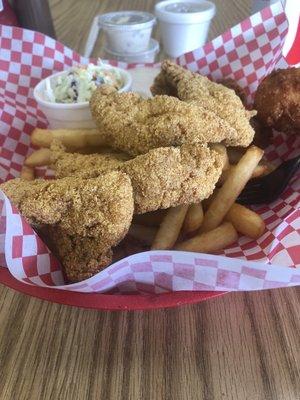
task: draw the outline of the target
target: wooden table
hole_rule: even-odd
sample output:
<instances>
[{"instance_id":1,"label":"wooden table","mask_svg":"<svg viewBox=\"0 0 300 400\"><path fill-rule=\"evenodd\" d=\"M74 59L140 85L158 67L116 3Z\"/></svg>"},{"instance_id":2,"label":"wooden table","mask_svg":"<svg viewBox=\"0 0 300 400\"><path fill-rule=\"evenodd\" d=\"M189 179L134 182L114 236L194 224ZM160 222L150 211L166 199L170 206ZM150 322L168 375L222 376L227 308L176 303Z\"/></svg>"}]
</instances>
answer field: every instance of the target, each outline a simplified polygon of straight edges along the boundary
<instances>
[{"instance_id":1,"label":"wooden table","mask_svg":"<svg viewBox=\"0 0 300 400\"><path fill-rule=\"evenodd\" d=\"M101 312L78 309L49 303L25 296L0 285L0 399L11 400L64 400L89 400L93 399L110 400L228 400L300 400L299 362L300 358L299 324L300 306L299 289L294 288L253 293L234 293L200 304L174 309L145 312ZM127 8L152 10L154 1L62 0L50 0L57 35L60 40L79 51L83 49L90 23L95 14L114 9ZM224 1L217 0L218 14L212 28L212 37L249 14L249 4L242 0ZM101 53L96 45L95 55Z\"/></svg>"}]
</instances>

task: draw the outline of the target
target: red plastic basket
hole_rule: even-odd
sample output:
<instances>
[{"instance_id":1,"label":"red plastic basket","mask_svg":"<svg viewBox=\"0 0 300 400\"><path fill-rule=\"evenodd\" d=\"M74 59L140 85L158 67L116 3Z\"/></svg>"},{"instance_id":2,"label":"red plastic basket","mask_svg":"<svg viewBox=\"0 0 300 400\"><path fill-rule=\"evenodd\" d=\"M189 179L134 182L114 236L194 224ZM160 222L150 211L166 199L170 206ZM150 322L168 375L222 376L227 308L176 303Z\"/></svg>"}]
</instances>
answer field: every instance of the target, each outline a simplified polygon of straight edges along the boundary
<instances>
[{"instance_id":1,"label":"red plastic basket","mask_svg":"<svg viewBox=\"0 0 300 400\"><path fill-rule=\"evenodd\" d=\"M66 305L84 308L112 311L121 310L149 310L154 309L175 307L183 305L198 303L221 295L227 292L194 292L184 291L160 294L150 295L133 294L131 295L119 295L91 293L86 293L70 292L54 289L48 289L23 283L15 279L6 268L0 268L0 283L1 283L21 293L52 302Z\"/></svg>"}]
</instances>

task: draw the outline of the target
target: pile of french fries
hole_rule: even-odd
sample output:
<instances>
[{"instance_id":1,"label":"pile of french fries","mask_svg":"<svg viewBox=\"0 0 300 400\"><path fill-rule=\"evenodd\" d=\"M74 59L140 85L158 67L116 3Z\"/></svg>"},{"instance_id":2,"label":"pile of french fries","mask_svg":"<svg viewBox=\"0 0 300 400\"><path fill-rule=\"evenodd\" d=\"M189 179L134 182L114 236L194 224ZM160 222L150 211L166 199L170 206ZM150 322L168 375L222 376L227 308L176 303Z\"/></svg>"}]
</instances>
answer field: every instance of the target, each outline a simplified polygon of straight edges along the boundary
<instances>
[{"instance_id":1,"label":"pile of french fries","mask_svg":"<svg viewBox=\"0 0 300 400\"><path fill-rule=\"evenodd\" d=\"M210 198L198 204L183 205L168 209L135 216L128 235L153 249L161 250L166 249L174 249L184 251L211 253L221 250L234 243L241 234L253 239L258 239L263 233L265 229L264 221L257 213L237 203L236 199L250 179L270 173L275 168L269 162L262 161L263 150L255 146L251 146L247 149L227 148L219 143L211 146L223 157L223 173L214 192ZM78 130L64 129L53 130L36 128L31 135L31 143L40 148L27 157L21 172L21 178L28 180L35 180L35 167L49 166L51 153L50 147L53 140L57 139L70 151L74 152L78 151L83 152L87 149L93 148L97 151L98 147L104 145L96 129L82 129Z\"/></svg>"}]
</instances>

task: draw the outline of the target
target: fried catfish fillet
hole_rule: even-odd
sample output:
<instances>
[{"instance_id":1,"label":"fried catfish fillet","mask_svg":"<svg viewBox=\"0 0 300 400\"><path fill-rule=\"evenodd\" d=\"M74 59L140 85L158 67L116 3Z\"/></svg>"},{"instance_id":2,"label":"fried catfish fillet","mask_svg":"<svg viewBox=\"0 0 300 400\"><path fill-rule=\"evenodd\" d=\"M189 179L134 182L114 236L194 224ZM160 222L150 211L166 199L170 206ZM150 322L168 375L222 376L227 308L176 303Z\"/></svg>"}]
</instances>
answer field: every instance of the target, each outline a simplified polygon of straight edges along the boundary
<instances>
[{"instance_id":1,"label":"fried catfish fillet","mask_svg":"<svg viewBox=\"0 0 300 400\"><path fill-rule=\"evenodd\" d=\"M49 225L42 227L38 230L47 246L51 249L61 263L63 267L66 277L69 282L77 282L89 278L109 265L112 261L112 249L103 250L103 246L101 242L98 238L92 237L73 236L68 234L62 229L56 226Z\"/></svg>"},{"instance_id":2,"label":"fried catfish fillet","mask_svg":"<svg viewBox=\"0 0 300 400\"><path fill-rule=\"evenodd\" d=\"M218 143L223 141L232 145L248 145L252 139L251 133L245 138L228 120L218 115L213 108L209 109L198 101L185 102L173 97L165 95L147 99L142 98L138 93L118 93L114 88L107 85L102 85L93 94L90 101L90 107L92 115L99 129L99 135L103 135L103 140L111 147L125 152L133 156L146 153L153 148L163 147L178 146L191 143ZM247 113L243 110L243 119L249 120L245 117ZM236 118L240 118L240 112Z\"/></svg>"},{"instance_id":3,"label":"fried catfish fillet","mask_svg":"<svg viewBox=\"0 0 300 400\"><path fill-rule=\"evenodd\" d=\"M222 162L221 157L217 152L202 144L186 144L179 148L171 147L166 147L154 149L131 160L123 162L119 165L112 165L108 163L111 168L124 172L130 177L133 189L135 213L143 213L163 208L167 208L200 201L208 197L212 192L222 172ZM57 178L68 176L75 176L87 178L98 176L102 174L104 169L102 156L98 154L99 162L97 162L97 155L84 155L67 153L56 147L53 152L52 163Z\"/></svg>"},{"instance_id":4,"label":"fried catfish fillet","mask_svg":"<svg viewBox=\"0 0 300 400\"><path fill-rule=\"evenodd\" d=\"M112 247L116 246L125 236L130 226L133 213L133 200L132 187L129 177L121 172L113 171L92 179L85 179L75 176L63 179L46 181L41 179L29 182L18 179L11 180L4 183L0 187L16 206L29 223L41 234L45 242L53 251L61 262L69 282L80 281L90 277L111 263L112 257Z\"/></svg>"},{"instance_id":5,"label":"fried catfish fillet","mask_svg":"<svg viewBox=\"0 0 300 400\"><path fill-rule=\"evenodd\" d=\"M64 146L56 139L51 145L51 154L50 165L56 172L56 177L61 178L71 176L81 176L96 177L100 175L100 171L103 174L110 171L116 170L127 160L131 158L124 153L94 153L89 155L77 153L66 152L65 146ZM94 169L97 173L93 173Z\"/></svg>"},{"instance_id":6,"label":"fried catfish fillet","mask_svg":"<svg viewBox=\"0 0 300 400\"><path fill-rule=\"evenodd\" d=\"M3 183L0 187L31 225L35 227L46 225L54 225L64 230L67 234L85 237L97 237L105 250L113 246L123 238L129 228L133 212L133 201L132 186L129 177L123 173L114 171L93 179L84 179L74 176L69 178L54 180L44 180L40 179L28 182L17 178Z\"/></svg>"},{"instance_id":7,"label":"fried catfish fillet","mask_svg":"<svg viewBox=\"0 0 300 400\"><path fill-rule=\"evenodd\" d=\"M183 68L166 59L161 66L161 72L155 79L151 90L154 95L170 94L177 97L181 100L190 104L197 105L208 112L212 112L219 118L230 126L234 132L224 138L224 144L231 146L240 146L247 147L253 141L254 132L249 122L251 117L256 113L245 110L241 100L234 91L221 84L213 82L206 77Z\"/></svg>"}]
</instances>

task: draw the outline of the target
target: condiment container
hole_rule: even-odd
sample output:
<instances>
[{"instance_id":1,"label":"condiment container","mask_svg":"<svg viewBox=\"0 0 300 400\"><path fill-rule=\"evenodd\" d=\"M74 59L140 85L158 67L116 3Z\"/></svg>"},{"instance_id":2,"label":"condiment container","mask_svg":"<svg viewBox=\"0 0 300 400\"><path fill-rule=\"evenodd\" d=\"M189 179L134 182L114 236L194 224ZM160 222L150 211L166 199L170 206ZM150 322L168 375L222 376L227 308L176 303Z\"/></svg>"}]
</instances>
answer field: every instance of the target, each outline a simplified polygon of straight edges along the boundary
<instances>
[{"instance_id":1,"label":"condiment container","mask_svg":"<svg viewBox=\"0 0 300 400\"><path fill-rule=\"evenodd\" d=\"M175 58L185 53L200 47L206 42L210 23L216 12L216 8L213 2L201 0L192 0L188 1L180 0L166 0L156 4L155 9L155 13L159 22L161 35L164 51L170 57Z\"/></svg>"},{"instance_id":2,"label":"condiment container","mask_svg":"<svg viewBox=\"0 0 300 400\"><path fill-rule=\"evenodd\" d=\"M154 39L150 39L150 41L147 49L144 51L137 53L121 53L112 51L107 48L104 49L106 58L124 62L129 63L151 63L155 62L156 55L158 54L159 50L159 42Z\"/></svg>"},{"instance_id":3,"label":"condiment container","mask_svg":"<svg viewBox=\"0 0 300 400\"><path fill-rule=\"evenodd\" d=\"M40 110L44 113L49 123L49 127L53 129L62 128L91 128L96 127L91 115L88 101L75 103L55 103L48 100L46 94L46 78L39 82L35 87L33 93L35 100L36 100ZM116 69L120 72L123 81L123 85L119 90L119 92L125 92L131 90L132 78L130 73L124 69L113 67L107 65L102 68L111 69ZM58 77L68 74L70 70L64 70L66 71L59 72L50 76L50 80L56 81Z\"/></svg>"},{"instance_id":4,"label":"condiment container","mask_svg":"<svg viewBox=\"0 0 300 400\"><path fill-rule=\"evenodd\" d=\"M113 12L105 14L99 16L99 23L100 29L103 29L106 38L106 42L105 46L108 50L119 53L136 53L148 50L148 48L152 30L156 20L153 14L140 11L121 11L119 12Z\"/></svg>"}]
</instances>

